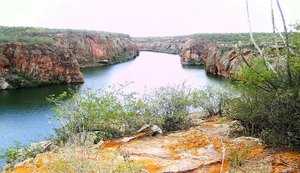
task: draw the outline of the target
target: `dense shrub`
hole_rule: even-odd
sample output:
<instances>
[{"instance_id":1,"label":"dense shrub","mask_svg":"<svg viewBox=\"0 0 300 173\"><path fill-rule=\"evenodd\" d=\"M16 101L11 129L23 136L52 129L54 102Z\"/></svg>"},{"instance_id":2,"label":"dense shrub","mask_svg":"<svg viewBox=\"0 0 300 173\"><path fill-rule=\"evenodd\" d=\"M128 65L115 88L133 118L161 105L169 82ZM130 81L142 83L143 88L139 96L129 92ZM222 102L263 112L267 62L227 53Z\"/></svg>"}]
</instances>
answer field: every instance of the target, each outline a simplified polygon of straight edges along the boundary
<instances>
[{"instance_id":1,"label":"dense shrub","mask_svg":"<svg viewBox=\"0 0 300 173\"><path fill-rule=\"evenodd\" d=\"M165 132L185 129L191 126L191 120L188 115L193 112L203 110L207 112L211 115L222 114L225 102L224 95L220 92L211 93L216 90L210 89L210 91L202 90L194 90L184 84L180 85L163 87L154 90L150 93L145 94L141 96L136 93L125 93L122 86L116 86L105 89L96 90L84 89L76 93L68 94L65 92L58 96L51 96L47 99L54 104L55 117L62 125L55 129L56 135L55 139L57 143L64 143L68 142L85 144L89 132L94 132L97 136L96 142L102 139L110 139L120 137L136 131L145 124L156 124Z\"/></svg>"},{"instance_id":2,"label":"dense shrub","mask_svg":"<svg viewBox=\"0 0 300 173\"><path fill-rule=\"evenodd\" d=\"M135 97L133 93L127 94L121 92L116 88L108 90L100 90L94 91L90 89L85 89L75 93L68 94L65 92L57 97L53 96L48 97L49 101L55 104L54 110L55 112L55 117L61 124L61 126L55 130L57 136L57 140L64 143L68 141L84 145L87 139L88 132L94 131L98 131L101 138L115 138L136 130L141 125L132 121L136 115L131 112L127 111L127 107L135 102Z\"/></svg>"},{"instance_id":3,"label":"dense shrub","mask_svg":"<svg viewBox=\"0 0 300 173\"><path fill-rule=\"evenodd\" d=\"M295 58L291 63L292 71L292 84L287 79L285 71L280 71L276 74L265 68L263 61L251 61L252 68L247 68L241 72L238 76L240 80L237 86L242 93L240 98L235 98L231 103L231 110L230 114L236 119L240 120L247 130L249 134L260 137L270 144L279 145L300 145L300 77L299 58Z\"/></svg>"}]
</instances>

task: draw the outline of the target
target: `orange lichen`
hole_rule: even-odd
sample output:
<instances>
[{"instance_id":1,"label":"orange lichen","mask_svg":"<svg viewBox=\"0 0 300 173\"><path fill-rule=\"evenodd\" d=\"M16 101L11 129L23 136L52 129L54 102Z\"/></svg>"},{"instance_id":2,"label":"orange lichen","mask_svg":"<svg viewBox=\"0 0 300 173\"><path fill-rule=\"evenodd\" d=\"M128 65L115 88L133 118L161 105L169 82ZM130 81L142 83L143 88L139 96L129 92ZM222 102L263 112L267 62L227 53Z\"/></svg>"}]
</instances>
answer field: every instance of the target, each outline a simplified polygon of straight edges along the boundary
<instances>
[{"instance_id":1,"label":"orange lichen","mask_svg":"<svg viewBox=\"0 0 300 173\"><path fill-rule=\"evenodd\" d=\"M101 146L104 148L116 148L122 145L124 143L122 142L117 142L109 141L105 141Z\"/></svg>"},{"instance_id":2,"label":"orange lichen","mask_svg":"<svg viewBox=\"0 0 300 173\"><path fill-rule=\"evenodd\" d=\"M272 164L273 173L274 172L280 172L287 171L291 173L296 173L300 172L300 154L298 153L289 152L285 152L283 153L275 154L274 156L274 160Z\"/></svg>"},{"instance_id":3,"label":"orange lichen","mask_svg":"<svg viewBox=\"0 0 300 173\"><path fill-rule=\"evenodd\" d=\"M250 159L254 160L252 159L259 160L265 157L266 157L266 153L264 149L264 146L257 146L249 149L249 153L247 153L247 157L245 158Z\"/></svg>"},{"instance_id":4,"label":"orange lichen","mask_svg":"<svg viewBox=\"0 0 300 173\"><path fill-rule=\"evenodd\" d=\"M144 169L151 173L155 173L159 172L159 171L161 168L161 166L153 160L147 159L140 159L133 162L135 163L142 166Z\"/></svg>"},{"instance_id":5,"label":"orange lichen","mask_svg":"<svg viewBox=\"0 0 300 173\"><path fill-rule=\"evenodd\" d=\"M225 161L223 165L223 169L222 167L222 163L220 162L219 162L209 165L206 172L209 173L220 173L221 167L223 171L223 172L227 172L227 171L229 168L228 163Z\"/></svg>"},{"instance_id":6,"label":"orange lichen","mask_svg":"<svg viewBox=\"0 0 300 173\"><path fill-rule=\"evenodd\" d=\"M27 166L19 166L15 168L14 168L13 172L16 173L26 173L33 172L35 171L31 168Z\"/></svg>"},{"instance_id":7,"label":"orange lichen","mask_svg":"<svg viewBox=\"0 0 300 173\"><path fill-rule=\"evenodd\" d=\"M172 154L175 156L179 154L181 149L188 150L191 154L196 155L198 155L197 149L205 146L208 144L207 137L207 136L200 132L196 130L191 130L193 131L190 131L181 137L177 143L167 146L165 147L169 148L171 154Z\"/></svg>"},{"instance_id":8,"label":"orange lichen","mask_svg":"<svg viewBox=\"0 0 300 173\"><path fill-rule=\"evenodd\" d=\"M141 133L137 133L133 135L135 139L145 136L147 133L143 132L139 132Z\"/></svg>"},{"instance_id":9,"label":"orange lichen","mask_svg":"<svg viewBox=\"0 0 300 173\"><path fill-rule=\"evenodd\" d=\"M212 116L212 117L206 120L206 122L214 122L219 121L220 117L221 116L219 116L215 115L217 116Z\"/></svg>"}]
</instances>

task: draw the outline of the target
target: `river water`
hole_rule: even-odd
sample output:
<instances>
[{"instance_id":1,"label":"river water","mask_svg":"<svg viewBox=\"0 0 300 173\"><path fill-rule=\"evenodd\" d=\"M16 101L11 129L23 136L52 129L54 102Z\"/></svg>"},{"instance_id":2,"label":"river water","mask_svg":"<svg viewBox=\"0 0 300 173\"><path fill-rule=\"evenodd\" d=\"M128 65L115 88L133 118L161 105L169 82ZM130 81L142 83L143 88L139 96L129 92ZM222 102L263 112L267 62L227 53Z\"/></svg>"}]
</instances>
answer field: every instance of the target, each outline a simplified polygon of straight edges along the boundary
<instances>
[{"instance_id":1,"label":"river water","mask_svg":"<svg viewBox=\"0 0 300 173\"><path fill-rule=\"evenodd\" d=\"M52 134L54 125L49 118L52 113L49 103L44 99L51 94L58 94L66 90L71 87L82 88L86 87L93 88L102 88L114 84L129 82L134 82L127 87L130 91L142 92L161 86L181 84L183 82L193 87L201 87L207 85L219 85L223 82L212 76L208 76L202 67L197 66L185 67L180 64L180 57L177 55L173 55L149 52L141 52L139 57L134 60L119 64L108 66L83 69L85 83L79 86L69 85L65 85L51 86L35 88L0 91L0 148L4 149L14 144L14 141L18 141L25 145L38 141L45 140L46 137ZM2 159L0 166L4 163Z\"/></svg>"}]
</instances>

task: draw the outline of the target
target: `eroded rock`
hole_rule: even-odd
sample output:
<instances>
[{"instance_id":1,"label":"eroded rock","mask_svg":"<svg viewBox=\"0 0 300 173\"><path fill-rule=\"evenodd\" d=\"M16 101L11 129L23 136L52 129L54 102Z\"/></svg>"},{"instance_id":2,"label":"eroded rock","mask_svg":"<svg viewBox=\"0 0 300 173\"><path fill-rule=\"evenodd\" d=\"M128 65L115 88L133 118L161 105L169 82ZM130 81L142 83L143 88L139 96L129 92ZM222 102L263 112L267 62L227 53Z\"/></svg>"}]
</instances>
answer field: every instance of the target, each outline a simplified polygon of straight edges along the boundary
<instances>
[{"instance_id":1,"label":"eroded rock","mask_svg":"<svg viewBox=\"0 0 300 173\"><path fill-rule=\"evenodd\" d=\"M159 173L168 172L190 172L194 173L201 172L213 173L218 172L239 172L241 169L244 172L300 172L300 153L287 152L279 153L269 152L261 142L261 141L255 138L248 137L230 138L226 132L230 131L232 121L225 119L220 120L220 117L213 117L209 119L202 121L199 126L186 131L177 132L163 136L162 135L141 137L126 141L119 140L115 141L101 141L101 147L83 148L63 148L58 152L52 152L39 155L32 161L21 164L17 167L7 172L17 172L19 173L28 171L35 172L43 172L59 170L57 166L62 163L71 163L67 158L71 158L73 163L75 156L77 159L77 164L90 161L90 164L97 165L96 169L89 168L89 170L97 171L102 170L118 170L122 164L123 171L130 164L131 169L139 170L141 172ZM76 164L68 168L72 173L77 171L71 167L76 168ZM140 132L132 135L133 137L145 131ZM149 129L149 126L143 129Z\"/></svg>"}]
</instances>

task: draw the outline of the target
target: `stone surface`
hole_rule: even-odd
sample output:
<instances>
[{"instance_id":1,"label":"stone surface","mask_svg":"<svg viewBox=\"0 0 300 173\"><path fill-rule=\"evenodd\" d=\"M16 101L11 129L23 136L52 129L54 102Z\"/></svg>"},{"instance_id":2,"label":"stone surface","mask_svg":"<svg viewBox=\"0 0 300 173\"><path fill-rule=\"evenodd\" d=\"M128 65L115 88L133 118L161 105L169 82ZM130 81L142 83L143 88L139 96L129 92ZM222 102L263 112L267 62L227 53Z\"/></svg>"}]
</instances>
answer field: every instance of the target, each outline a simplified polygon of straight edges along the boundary
<instances>
[{"instance_id":1,"label":"stone surface","mask_svg":"<svg viewBox=\"0 0 300 173\"><path fill-rule=\"evenodd\" d=\"M52 152L39 155L32 161L24 163L7 172L54 172L58 170L58 164L60 169L66 163L70 163L69 157L74 163L74 155L78 160L78 164L88 161L92 164L97 166L93 169L89 169L90 172L102 170L116 171L122 168L123 172L129 172L130 169L139 170L138 172L160 173L167 172L215 173L224 172L257 172L300 172L300 153L290 152L270 152L258 139L249 137L229 138L228 133L231 124L235 123L228 119L222 120L218 117L214 117L203 121L198 126L187 131L183 131L169 134L164 136L160 135L154 136L141 136L128 141L116 140L118 141L103 141L96 147L92 147L87 149L81 148L77 149L73 147L68 149L63 147L59 152ZM69 172L76 172L76 165L71 165L71 167L67 167ZM236 166L237 158L240 160L241 165ZM128 162L131 168L126 170L126 164L128 169Z\"/></svg>"}]
</instances>

